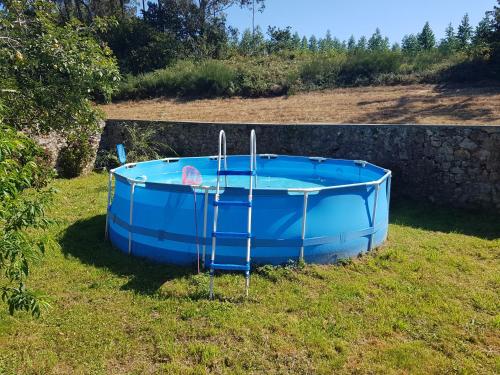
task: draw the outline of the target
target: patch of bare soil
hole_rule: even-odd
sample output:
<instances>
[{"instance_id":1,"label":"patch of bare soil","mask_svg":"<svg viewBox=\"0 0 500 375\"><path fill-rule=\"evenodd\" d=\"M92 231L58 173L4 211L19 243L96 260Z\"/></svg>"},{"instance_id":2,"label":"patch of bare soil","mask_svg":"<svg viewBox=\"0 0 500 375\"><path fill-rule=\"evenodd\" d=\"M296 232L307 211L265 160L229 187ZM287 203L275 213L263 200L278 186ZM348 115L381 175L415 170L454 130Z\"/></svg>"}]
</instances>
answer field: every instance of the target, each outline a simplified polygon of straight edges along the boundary
<instances>
[{"instance_id":1,"label":"patch of bare soil","mask_svg":"<svg viewBox=\"0 0 500 375\"><path fill-rule=\"evenodd\" d=\"M161 120L213 122L278 123L355 123L378 124L386 123L393 124L469 124L485 125L500 124L500 87L478 87L423 85L366 87L336 89L317 92L303 93L286 97L248 99L242 98L204 99L193 100L161 99L122 102L101 106L109 119Z\"/></svg>"}]
</instances>

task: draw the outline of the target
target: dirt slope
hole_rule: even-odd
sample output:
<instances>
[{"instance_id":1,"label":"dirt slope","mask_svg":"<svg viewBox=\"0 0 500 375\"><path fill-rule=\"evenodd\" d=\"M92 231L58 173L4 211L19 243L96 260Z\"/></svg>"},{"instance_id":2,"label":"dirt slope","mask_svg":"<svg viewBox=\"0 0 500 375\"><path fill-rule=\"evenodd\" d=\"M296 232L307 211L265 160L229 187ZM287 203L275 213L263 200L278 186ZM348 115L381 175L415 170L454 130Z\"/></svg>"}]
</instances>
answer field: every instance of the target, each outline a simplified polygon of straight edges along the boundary
<instances>
[{"instance_id":1,"label":"dirt slope","mask_svg":"<svg viewBox=\"0 0 500 375\"><path fill-rule=\"evenodd\" d=\"M500 87L468 87L460 86L444 87L433 85L412 85L407 86L345 88L318 92L302 93L288 97L250 99L237 98L223 99L210 99L183 101L174 99L160 99L124 102L102 106L108 118L118 119L185 120L223 122L313 123L390 123L413 124L474 124L483 125L500 124Z\"/></svg>"}]
</instances>

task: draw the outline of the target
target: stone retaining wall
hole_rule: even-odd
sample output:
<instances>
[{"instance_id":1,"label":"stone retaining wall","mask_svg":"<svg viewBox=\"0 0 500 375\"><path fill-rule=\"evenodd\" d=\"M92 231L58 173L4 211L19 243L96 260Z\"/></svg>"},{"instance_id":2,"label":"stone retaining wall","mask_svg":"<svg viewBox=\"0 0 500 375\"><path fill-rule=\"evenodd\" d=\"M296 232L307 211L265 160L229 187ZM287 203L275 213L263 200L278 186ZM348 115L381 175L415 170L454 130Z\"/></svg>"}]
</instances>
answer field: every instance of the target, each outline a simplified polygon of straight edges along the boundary
<instances>
[{"instance_id":1,"label":"stone retaining wall","mask_svg":"<svg viewBox=\"0 0 500 375\"><path fill-rule=\"evenodd\" d=\"M248 154L250 129L256 129L258 153L267 153L318 156L352 159L362 159L393 170L393 190L396 195L457 207L476 209L492 209L500 211L500 126L371 125L304 125L232 124L182 122L108 120L101 138L100 149L112 149L123 140L123 125L127 124L139 127L154 127L157 131L158 141L164 142L174 148L180 156L213 155L217 153L218 131L222 129L226 130L228 154Z\"/></svg>"}]
</instances>

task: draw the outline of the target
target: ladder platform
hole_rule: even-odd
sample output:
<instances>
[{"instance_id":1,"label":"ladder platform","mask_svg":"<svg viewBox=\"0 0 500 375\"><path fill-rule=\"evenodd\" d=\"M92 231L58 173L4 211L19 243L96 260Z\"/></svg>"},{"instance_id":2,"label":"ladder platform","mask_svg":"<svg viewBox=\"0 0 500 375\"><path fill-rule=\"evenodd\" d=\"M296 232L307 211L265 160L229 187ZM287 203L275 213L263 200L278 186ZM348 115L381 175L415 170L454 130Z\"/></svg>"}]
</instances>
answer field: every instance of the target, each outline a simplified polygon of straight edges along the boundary
<instances>
[{"instance_id":1,"label":"ladder platform","mask_svg":"<svg viewBox=\"0 0 500 375\"><path fill-rule=\"evenodd\" d=\"M239 239L237 238L244 239L251 238L251 233L247 232L229 232L215 231L217 232L213 232L213 237L220 238L234 238Z\"/></svg>"},{"instance_id":2,"label":"ladder platform","mask_svg":"<svg viewBox=\"0 0 500 375\"><path fill-rule=\"evenodd\" d=\"M250 264L248 263L243 265L235 264L220 264L212 263L210 266L211 270L221 270L236 271L240 271L249 272L250 270Z\"/></svg>"},{"instance_id":3,"label":"ladder platform","mask_svg":"<svg viewBox=\"0 0 500 375\"><path fill-rule=\"evenodd\" d=\"M250 201L218 201L214 200L213 204L215 205L213 206L235 206L252 207L252 202Z\"/></svg>"},{"instance_id":4,"label":"ladder platform","mask_svg":"<svg viewBox=\"0 0 500 375\"><path fill-rule=\"evenodd\" d=\"M218 173L219 176L228 176L233 175L248 176L252 176L256 175L256 171L254 170L219 170Z\"/></svg>"}]
</instances>

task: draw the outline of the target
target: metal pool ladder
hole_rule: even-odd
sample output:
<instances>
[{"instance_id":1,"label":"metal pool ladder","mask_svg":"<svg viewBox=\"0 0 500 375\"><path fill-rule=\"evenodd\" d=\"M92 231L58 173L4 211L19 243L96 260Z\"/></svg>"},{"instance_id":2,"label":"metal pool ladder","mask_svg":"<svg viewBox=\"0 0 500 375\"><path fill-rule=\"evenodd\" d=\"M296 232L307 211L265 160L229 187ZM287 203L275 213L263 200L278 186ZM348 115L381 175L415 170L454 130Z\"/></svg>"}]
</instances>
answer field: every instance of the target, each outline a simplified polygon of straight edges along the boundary
<instances>
[{"instance_id":1,"label":"metal pool ladder","mask_svg":"<svg viewBox=\"0 0 500 375\"><path fill-rule=\"evenodd\" d=\"M248 298L250 276L250 266L252 230L252 210L253 190L254 176L256 179L256 139L255 130L251 130L250 141L250 158L248 170L232 170L227 168L226 138L225 133L222 129L219 134L218 161L217 169L216 190L214 201L214 216L212 238L212 247L210 267L210 300L214 295L214 278L216 270L237 271L245 272L245 294ZM216 246L217 238L246 239L246 258L244 264L216 263ZM247 232L229 232L217 231L219 207L236 206L247 207ZM222 175L225 179L225 185L227 188L227 176L249 176L249 191L247 200L239 201L220 201L220 178ZM224 160L224 168L221 170L222 162L222 157Z\"/></svg>"}]
</instances>

